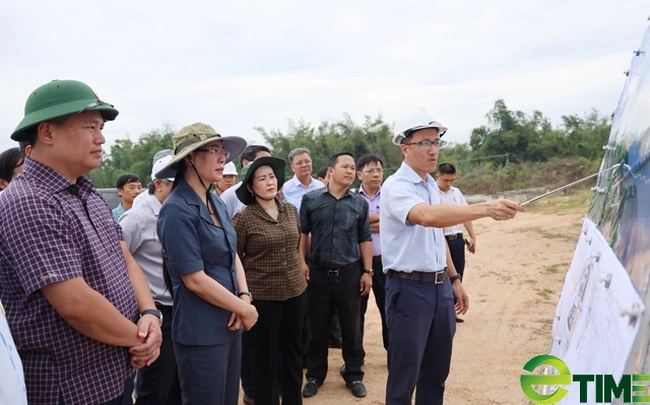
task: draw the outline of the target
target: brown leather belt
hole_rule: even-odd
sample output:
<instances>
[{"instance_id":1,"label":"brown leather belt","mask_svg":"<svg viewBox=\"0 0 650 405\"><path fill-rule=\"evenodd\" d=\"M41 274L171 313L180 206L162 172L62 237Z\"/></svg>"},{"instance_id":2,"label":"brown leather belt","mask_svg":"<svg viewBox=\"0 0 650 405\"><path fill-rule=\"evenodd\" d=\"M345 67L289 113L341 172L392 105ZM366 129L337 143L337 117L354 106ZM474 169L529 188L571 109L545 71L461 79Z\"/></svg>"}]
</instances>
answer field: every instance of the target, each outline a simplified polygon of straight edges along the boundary
<instances>
[{"instance_id":1,"label":"brown leather belt","mask_svg":"<svg viewBox=\"0 0 650 405\"><path fill-rule=\"evenodd\" d=\"M380 255L378 256L373 256L372 261L374 263L378 263L382 262L382 256Z\"/></svg>"},{"instance_id":2,"label":"brown leather belt","mask_svg":"<svg viewBox=\"0 0 650 405\"><path fill-rule=\"evenodd\" d=\"M440 284L444 282L447 277L447 269L439 271L435 272L422 272L414 271L410 273L393 270L391 268L390 273L392 277L422 282L431 282L435 284Z\"/></svg>"},{"instance_id":3,"label":"brown leather belt","mask_svg":"<svg viewBox=\"0 0 650 405\"><path fill-rule=\"evenodd\" d=\"M445 238L448 240L454 240L458 238L462 238L463 234L461 233L456 233L458 234L446 235L445 234Z\"/></svg>"}]
</instances>

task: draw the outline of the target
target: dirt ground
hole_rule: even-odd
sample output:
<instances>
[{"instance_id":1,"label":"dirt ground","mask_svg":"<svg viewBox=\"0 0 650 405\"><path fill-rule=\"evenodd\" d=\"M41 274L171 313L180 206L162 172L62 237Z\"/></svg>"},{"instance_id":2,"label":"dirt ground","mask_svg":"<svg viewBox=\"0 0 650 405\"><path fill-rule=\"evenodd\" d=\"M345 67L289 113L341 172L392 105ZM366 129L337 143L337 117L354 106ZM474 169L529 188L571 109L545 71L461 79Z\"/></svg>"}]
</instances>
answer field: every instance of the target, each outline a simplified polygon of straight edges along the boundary
<instances>
[{"instance_id":1,"label":"dirt ground","mask_svg":"<svg viewBox=\"0 0 650 405\"><path fill-rule=\"evenodd\" d=\"M502 222L484 219L473 222L478 243L476 255L467 254L464 285L470 297L470 311L463 317L466 321L457 325L451 371L447 384L445 403L455 405L526 404L527 400L520 389L519 380L523 365L533 356L546 352L550 343L552 321L565 275L570 265L591 195L584 193L576 196L551 198L541 201L513 220ZM381 324L378 311L371 297L367 315L364 347L366 351L365 375L364 382L368 391L368 397L360 399L353 397L337 372L343 361L340 349L330 349L328 377L316 396L304 399L305 405L320 405L345 403L384 404L387 373L385 351L381 342Z\"/></svg>"}]
</instances>

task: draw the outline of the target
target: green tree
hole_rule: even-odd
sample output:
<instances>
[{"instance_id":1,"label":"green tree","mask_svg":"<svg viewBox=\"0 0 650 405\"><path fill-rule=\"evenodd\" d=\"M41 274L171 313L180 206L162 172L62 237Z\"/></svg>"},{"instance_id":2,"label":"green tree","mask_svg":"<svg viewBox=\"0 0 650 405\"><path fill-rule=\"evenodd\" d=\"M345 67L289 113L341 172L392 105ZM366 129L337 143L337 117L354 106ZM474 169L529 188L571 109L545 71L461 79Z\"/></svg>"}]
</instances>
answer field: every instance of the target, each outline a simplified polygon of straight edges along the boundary
<instances>
[{"instance_id":1,"label":"green tree","mask_svg":"<svg viewBox=\"0 0 650 405\"><path fill-rule=\"evenodd\" d=\"M297 124L290 120L286 133L276 129L267 130L261 127L255 128L270 146L274 155L287 160L289 152L294 148L302 147L311 151L314 170L326 165L330 156L338 152L345 151L353 153L356 158L368 153L374 153L381 157L387 169L396 169L401 161L401 154L396 146L392 144L392 126L383 121L381 114L376 117L366 116L363 124L359 125L354 122L349 115L345 114L342 119L337 121L331 120L322 121L317 127L302 121ZM289 178L290 173L286 173Z\"/></svg>"},{"instance_id":2,"label":"green tree","mask_svg":"<svg viewBox=\"0 0 650 405\"><path fill-rule=\"evenodd\" d=\"M548 118L538 111L534 111L531 116L519 111L512 111L507 108L504 101L500 99L496 101L492 110L486 114L489 124L473 129L470 139L470 147L475 158L506 154L507 153L512 161L519 163L528 162L545 162L554 157L584 157L590 159L596 159L602 156L601 147L607 142L607 138L611 129L611 119L600 115L597 110L593 110L583 118L574 115L562 116L563 125L555 129Z\"/></svg>"},{"instance_id":3,"label":"green tree","mask_svg":"<svg viewBox=\"0 0 650 405\"><path fill-rule=\"evenodd\" d=\"M607 144L611 129L611 124L612 116L603 116L597 110L593 109L581 118L576 115L562 116L563 123L562 128L566 138L567 151L570 151L571 156L578 156L590 159L601 159L603 155L602 146ZM560 152L559 156L569 156Z\"/></svg>"},{"instance_id":4,"label":"green tree","mask_svg":"<svg viewBox=\"0 0 650 405\"><path fill-rule=\"evenodd\" d=\"M164 123L162 129L155 129L140 136L137 143L133 143L130 139L118 139L110 149L109 154L103 158L98 168L90 172L89 175L97 188L114 188L117 177L122 174L127 173L135 173L142 177L145 186L151 181L152 159L156 152L163 149L172 149L172 137L176 130L168 123Z\"/></svg>"}]
</instances>

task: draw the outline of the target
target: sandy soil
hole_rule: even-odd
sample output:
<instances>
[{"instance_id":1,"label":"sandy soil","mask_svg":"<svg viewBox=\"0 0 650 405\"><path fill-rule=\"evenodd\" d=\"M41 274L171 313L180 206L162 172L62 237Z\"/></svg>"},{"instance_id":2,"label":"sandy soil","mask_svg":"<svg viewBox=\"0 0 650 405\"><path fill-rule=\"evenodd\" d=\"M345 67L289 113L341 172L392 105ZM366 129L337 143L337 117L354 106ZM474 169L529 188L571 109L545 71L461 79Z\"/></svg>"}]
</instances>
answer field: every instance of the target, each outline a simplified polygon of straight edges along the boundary
<instances>
[{"instance_id":1,"label":"sandy soil","mask_svg":"<svg viewBox=\"0 0 650 405\"><path fill-rule=\"evenodd\" d=\"M445 402L449 404L473 405L498 404L525 404L526 400L519 386L519 377L525 362L535 355L546 352L551 338L551 325L558 299L579 235L586 206L581 206L576 209L533 209L528 213L518 215L513 221L499 222L485 219L474 222L477 238L477 254L468 256L464 284L470 296L470 310L458 326L455 338L451 372L447 382ZM366 322L365 348L367 353L364 382L368 390L368 397L361 399L353 397L338 374L342 361L340 350L330 349L328 378L315 397L304 399L306 405L350 403L384 404L387 373L385 353L381 341L379 312L375 306L369 306Z\"/></svg>"}]
</instances>

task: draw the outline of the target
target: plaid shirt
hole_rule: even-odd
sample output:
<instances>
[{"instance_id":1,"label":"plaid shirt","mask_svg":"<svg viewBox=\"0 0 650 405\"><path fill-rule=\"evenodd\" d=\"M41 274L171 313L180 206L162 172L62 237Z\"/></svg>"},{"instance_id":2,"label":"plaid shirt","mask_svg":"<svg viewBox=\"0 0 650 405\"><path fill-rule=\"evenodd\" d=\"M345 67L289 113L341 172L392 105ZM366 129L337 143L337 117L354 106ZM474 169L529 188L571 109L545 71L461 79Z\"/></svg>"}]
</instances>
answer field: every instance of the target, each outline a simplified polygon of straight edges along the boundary
<instances>
[{"instance_id":1,"label":"plaid shirt","mask_svg":"<svg viewBox=\"0 0 650 405\"><path fill-rule=\"evenodd\" d=\"M114 222L109 206L87 177L81 176L74 185L53 169L26 157L24 168L0 197L0 299L5 305L8 321L23 363L29 403L42 405L57 404L60 391L67 405L101 403L121 395L125 379L134 372L129 364L128 348L107 345L90 339L77 331L65 321L49 303L40 289L51 283L82 277L90 287L104 296L128 319L136 320L138 309L119 242L122 237L120 227Z\"/></svg>"},{"instance_id":2,"label":"plaid shirt","mask_svg":"<svg viewBox=\"0 0 650 405\"><path fill-rule=\"evenodd\" d=\"M359 243L372 241L369 219L369 207L367 201L356 193L348 191L338 200L330 194L328 188L324 187L310 192L303 196L300 213L301 221L301 233L306 234L312 233L311 250L308 257L311 262L326 268L340 268L360 259Z\"/></svg>"},{"instance_id":3,"label":"plaid shirt","mask_svg":"<svg viewBox=\"0 0 650 405\"><path fill-rule=\"evenodd\" d=\"M282 301L299 296L307 289L307 283L301 271L298 246L300 238L300 221L297 210L293 205L278 201L278 215L277 220L271 218L265 210L257 203L248 206L234 217L233 221L237 234L237 251L242 260L245 271L248 287L255 300Z\"/></svg>"}]
</instances>

